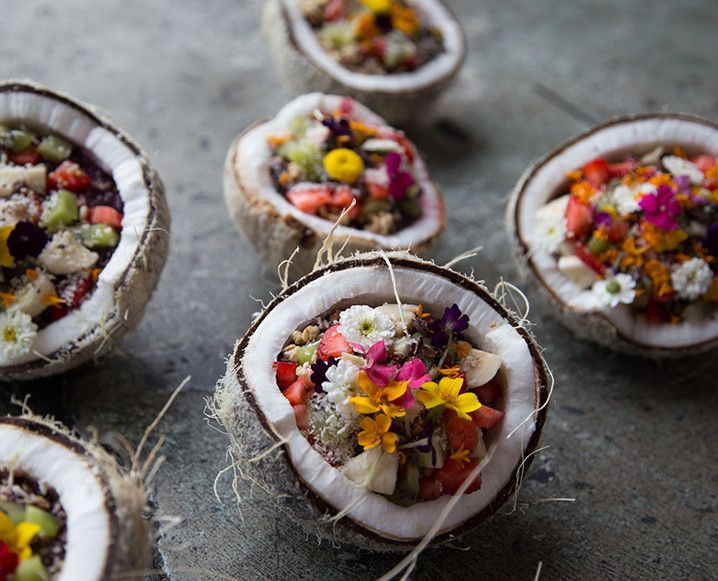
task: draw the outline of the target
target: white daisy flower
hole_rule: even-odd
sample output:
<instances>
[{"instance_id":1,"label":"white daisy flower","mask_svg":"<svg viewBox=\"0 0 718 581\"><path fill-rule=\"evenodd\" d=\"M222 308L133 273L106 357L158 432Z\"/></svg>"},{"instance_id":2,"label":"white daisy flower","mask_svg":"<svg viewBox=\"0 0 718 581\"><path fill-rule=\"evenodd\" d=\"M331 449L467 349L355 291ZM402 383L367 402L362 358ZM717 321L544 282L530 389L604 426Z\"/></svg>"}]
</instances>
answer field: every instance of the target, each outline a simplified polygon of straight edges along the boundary
<instances>
[{"instance_id":1,"label":"white daisy flower","mask_svg":"<svg viewBox=\"0 0 718 581\"><path fill-rule=\"evenodd\" d=\"M640 210L639 200L646 195L657 192L656 186L650 183L644 183L634 187L623 185L616 187L612 193L611 198L621 216L622 215L630 214Z\"/></svg>"},{"instance_id":2,"label":"white daisy flower","mask_svg":"<svg viewBox=\"0 0 718 581\"><path fill-rule=\"evenodd\" d=\"M0 353L7 358L10 359L29 353L33 345L37 332L37 326L32 322L32 318L27 314L21 311L13 311L11 312L0 313Z\"/></svg>"},{"instance_id":3,"label":"white daisy flower","mask_svg":"<svg viewBox=\"0 0 718 581\"><path fill-rule=\"evenodd\" d=\"M662 164L665 169L675 176L687 176L692 184L699 184L703 182L704 178L703 172L693 163L683 158L676 156L664 156L661 161Z\"/></svg>"},{"instance_id":4,"label":"white daisy flower","mask_svg":"<svg viewBox=\"0 0 718 581\"><path fill-rule=\"evenodd\" d=\"M596 281L592 288L593 293L598 297L601 303L605 306L613 308L621 304L631 304L635 298L636 294L635 289L635 281L630 275L621 273L609 279L601 280Z\"/></svg>"},{"instance_id":5,"label":"white daisy flower","mask_svg":"<svg viewBox=\"0 0 718 581\"><path fill-rule=\"evenodd\" d=\"M710 266L703 260L697 257L688 260L675 268L671 274L671 284L681 298L688 300L695 300L707 292L713 280L714 276Z\"/></svg>"},{"instance_id":6,"label":"white daisy flower","mask_svg":"<svg viewBox=\"0 0 718 581\"><path fill-rule=\"evenodd\" d=\"M339 319L340 326L339 331L349 342L358 343L367 349L383 338L387 345L393 340L395 333L394 325L389 317L377 309L364 305L355 305L341 312Z\"/></svg>"},{"instance_id":7,"label":"white daisy flower","mask_svg":"<svg viewBox=\"0 0 718 581\"><path fill-rule=\"evenodd\" d=\"M326 373L326 381L323 382L321 387L325 391L327 399L331 401L339 412L344 416L348 418L353 418L358 415L349 402L349 398L355 395L358 389L358 374L360 370L354 363L344 359L340 359L337 365L330 367Z\"/></svg>"},{"instance_id":8,"label":"white daisy flower","mask_svg":"<svg viewBox=\"0 0 718 581\"><path fill-rule=\"evenodd\" d=\"M538 220L539 234L542 247L548 252L552 254L559 252L560 248L566 237L567 231L567 222L565 217L561 216L550 219Z\"/></svg>"}]
</instances>

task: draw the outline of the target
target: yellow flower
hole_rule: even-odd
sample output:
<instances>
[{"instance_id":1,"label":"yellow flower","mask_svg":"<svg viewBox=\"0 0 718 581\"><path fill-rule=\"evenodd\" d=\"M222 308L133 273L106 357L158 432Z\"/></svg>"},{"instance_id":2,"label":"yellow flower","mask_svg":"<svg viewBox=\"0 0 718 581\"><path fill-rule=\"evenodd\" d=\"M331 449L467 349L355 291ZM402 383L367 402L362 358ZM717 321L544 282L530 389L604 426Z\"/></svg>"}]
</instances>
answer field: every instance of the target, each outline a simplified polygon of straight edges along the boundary
<instances>
[{"instance_id":1,"label":"yellow flower","mask_svg":"<svg viewBox=\"0 0 718 581\"><path fill-rule=\"evenodd\" d=\"M366 450L372 449L380 444L385 452L390 454L395 452L398 440L398 435L389 431L392 422L391 418L383 414L379 414L374 421L368 417L363 418L360 424L362 430L358 435L358 443Z\"/></svg>"},{"instance_id":2,"label":"yellow flower","mask_svg":"<svg viewBox=\"0 0 718 581\"><path fill-rule=\"evenodd\" d=\"M40 525L28 522L22 522L15 524L5 513L0 511L0 541L6 543L12 552L16 553L19 557L20 561L24 561L32 556L32 551L30 546L35 537L41 530Z\"/></svg>"},{"instance_id":3,"label":"yellow flower","mask_svg":"<svg viewBox=\"0 0 718 581\"><path fill-rule=\"evenodd\" d=\"M16 295L11 293L0 292L0 304L5 308L11 306L16 300Z\"/></svg>"},{"instance_id":4,"label":"yellow flower","mask_svg":"<svg viewBox=\"0 0 718 581\"><path fill-rule=\"evenodd\" d=\"M455 378L443 377L438 384L434 382L428 382L423 384L420 390L416 392L415 397L428 409L443 405L455 411L460 418L469 420L468 412L474 411L482 407L475 393L466 392L459 395L463 382L463 378Z\"/></svg>"},{"instance_id":5,"label":"yellow flower","mask_svg":"<svg viewBox=\"0 0 718 581\"><path fill-rule=\"evenodd\" d=\"M380 411L391 418L398 417L402 417L406 415L405 409L401 406L391 403L402 396L406 392L409 382L407 381L390 381L385 387L381 387L374 384L365 372L361 371L358 376L358 381L360 388L368 395L364 396L356 396L349 399L349 401L359 413L366 414L372 414Z\"/></svg>"},{"instance_id":6,"label":"yellow flower","mask_svg":"<svg viewBox=\"0 0 718 581\"><path fill-rule=\"evenodd\" d=\"M9 236L15 226L4 226L0 228L0 267L6 267L11 268L15 266L14 257L10 253L7 242Z\"/></svg>"},{"instance_id":7,"label":"yellow flower","mask_svg":"<svg viewBox=\"0 0 718 581\"><path fill-rule=\"evenodd\" d=\"M364 170L364 160L355 152L346 148L336 148L327 153L323 161L323 166L330 178L345 183L353 183L360 177Z\"/></svg>"},{"instance_id":8,"label":"yellow flower","mask_svg":"<svg viewBox=\"0 0 718 581\"><path fill-rule=\"evenodd\" d=\"M391 0L362 0L363 4L370 10L376 13L387 13L391 8Z\"/></svg>"},{"instance_id":9,"label":"yellow flower","mask_svg":"<svg viewBox=\"0 0 718 581\"><path fill-rule=\"evenodd\" d=\"M457 366L447 368L437 368L437 370L441 375L446 376L452 378L456 378L460 372L460 368Z\"/></svg>"},{"instance_id":10,"label":"yellow flower","mask_svg":"<svg viewBox=\"0 0 718 581\"><path fill-rule=\"evenodd\" d=\"M412 36L418 32L419 28L419 21L416 13L412 8L405 7L398 3L396 3L391 6L391 21L393 28L394 28L402 32L408 36Z\"/></svg>"},{"instance_id":11,"label":"yellow flower","mask_svg":"<svg viewBox=\"0 0 718 581\"><path fill-rule=\"evenodd\" d=\"M450 458L454 460L459 462L463 468L464 463L468 463L470 461L469 456L471 451L464 449L463 443L455 452L450 455Z\"/></svg>"},{"instance_id":12,"label":"yellow flower","mask_svg":"<svg viewBox=\"0 0 718 581\"><path fill-rule=\"evenodd\" d=\"M644 240L658 252L663 252L676 249L680 244L688 238L688 234L684 230L678 229L671 231L665 231L652 225L646 221L642 221L641 226L641 234Z\"/></svg>"},{"instance_id":13,"label":"yellow flower","mask_svg":"<svg viewBox=\"0 0 718 581\"><path fill-rule=\"evenodd\" d=\"M586 203L590 203L596 192L596 191L590 183L586 181L581 181L571 185L570 190L571 194L575 197L580 201Z\"/></svg>"},{"instance_id":14,"label":"yellow flower","mask_svg":"<svg viewBox=\"0 0 718 581\"><path fill-rule=\"evenodd\" d=\"M653 292L654 296L661 297L671 293L673 290L670 283L670 274L667 267L658 260L656 259L651 259L645 263L644 271L649 277L653 284Z\"/></svg>"},{"instance_id":15,"label":"yellow flower","mask_svg":"<svg viewBox=\"0 0 718 581\"><path fill-rule=\"evenodd\" d=\"M430 317L430 313L426 312L423 309L423 305L419 304L416 309L412 309L412 311L417 317L421 319L428 318Z\"/></svg>"}]
</instances>

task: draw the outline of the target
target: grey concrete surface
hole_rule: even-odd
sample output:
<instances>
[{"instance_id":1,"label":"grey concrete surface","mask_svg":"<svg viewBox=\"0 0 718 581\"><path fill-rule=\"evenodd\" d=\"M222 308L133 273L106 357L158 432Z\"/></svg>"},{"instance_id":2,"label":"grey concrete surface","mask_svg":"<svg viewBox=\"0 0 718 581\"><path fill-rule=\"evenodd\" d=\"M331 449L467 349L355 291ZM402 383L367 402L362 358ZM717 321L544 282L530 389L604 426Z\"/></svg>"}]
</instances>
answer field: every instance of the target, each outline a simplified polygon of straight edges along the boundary
<instances>
[{"instance_id":1,"label":"grey concrete surface","mask_svg":"<svg viewBox=\"0 0 718 581\"><path fill-rule=\"evenodd\" d=\"M212 493L213 478L225 464L225 439L206 424L202 411L234 340L244 332L257 305L251 297L267 297L277 280L233 229L221 199L221 168L227 146L243 127L274 112L291 96L279 85L258 32L260 0L100 1L0 0L0 78L28 77L100 106L145 146L165 181L174 220L170 259L140 329L120 342L101 367L88 366L52 380L0 388L0 408L9 409L9 396L31 394L31 405L79 427L94 425L104 431L119 430L135 441L174 387L189 373L193 380L163 423L167 460L156 481L154 497L162 514L179 516L183 520L160 540L156 565L172 580L217 579L373 579L389 569L398 559L318 544L272 510L260 493L248 494L239 512L232 500L228 478L219 479L220 505ZM557 380L541 452L523 489L521 510L492 520L458 546L423 554L414 579L531 579L542 562L542 579L716 579L718 562L716 411L718 407L718 364L715 357L659 364L623 357L572 338L543 305L536 303L531 314ZM446 194L450 223L436 255L441 262L478 243L484 246L479 258L465 264L492 285L502 276L515 277L501 220L507 192L531 160L592 123L620 113L653 110L685 111L718 119L718 16L714 1L648 2L638 0L450 1L467 31L470 53L462 76L432 114L406 129L426 155L434 176ZM536 502L552 497L574 497L575 503Z\"/></svg>"}]
</instances>

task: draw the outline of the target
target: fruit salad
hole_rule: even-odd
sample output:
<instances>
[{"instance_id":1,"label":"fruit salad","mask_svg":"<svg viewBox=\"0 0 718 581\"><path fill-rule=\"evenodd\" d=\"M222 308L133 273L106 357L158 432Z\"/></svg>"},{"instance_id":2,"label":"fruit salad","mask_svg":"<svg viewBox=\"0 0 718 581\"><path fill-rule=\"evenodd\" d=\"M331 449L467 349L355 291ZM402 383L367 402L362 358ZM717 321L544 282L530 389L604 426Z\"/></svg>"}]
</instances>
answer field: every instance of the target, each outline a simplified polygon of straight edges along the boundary
<instances>
[{"instance_id":1,"label":"fruit salad","mask_svg":"<svg viewBox=\"0 0 718 581\"><path fill-rule=\"evenodd\" d=\"M415 222L423 214L419 200L423 190L411 171L416 154L413 146L401 131L386 126L361 123L352 118L353 101L347 98L342 103L341 109L333 113L315 111L313 116L294 117L286 134L269 136L269 143L273 153L270 164L270 169L275 187L292 204L306 214L314 214L331 221L337 221L344 210L355 204L342 218L342 224L383 235L391 234Z\"/></svg>"},{"instance_id":2,"label":"fruit salad","mask_svg":"<svg viewBox=\"0 0 718 581\"><path fill-rule=\"evenodd\" d=\"M630 156L617 160L596 159L568 174L568 192L547 204L537 214L542 246L556 257L559 270L581 288L593 294L596 302L606 308L628 308L649 323L672 323L700 321L715 315L718 302L718 203L717 158L710 155L687 155L679 146L670 151L660 147L639 156Z\"/></svg>"},{"instance_id":3,"label":"fruit salad","mask_svg":"<svg viewBox=\"0 0 718 581\"><path fill-rule=\"evenodd\" d=\"M359 73L381 75L412 71L432 60L444 51L441 31L427 22L426 17L408 0L299 0L302 13L314 30L323 49L342 66Z\"/></svg>"},{"instance_id":4,"label":"fruit salad","mask_svg":"<svg viewBox=\"0 0 718 581\"><path fill-rule=\"evenodd\" d=\"M94 289L100 272L108 262L119 242L123 216L123 204L112 176L102 169L90 152L69 142L59 135L34 132L23 126L12 126L0 124L0 354L10 358L31 352L37 331L62 318L82 304Z\"/></svg>"},{"instance_id":5,"label":"fruit salad","mask_svg":"<svg viewBox=\"0 0 718 581\"><path fill-rule=\"evenodd\" d=\"M277 385L293 408L298 426L316 451L331 465L340 469L347 478L403 507L455 493L486 454L485 439L502 420L504 413L493 407L502 401L501 359L498 355L477 349L464 336L470 320L455 304L434 315L419 305L384 304L376 307L360 304L334 312L293 333L280 358L275 363ZM467 494L481 487L480 476L468 485Z\"/></svg>"},{"instance_id":6,"label":"fruit salad","mask_svg":"<svg viewBox=\"0 0 718 581\"><path fill-rule=\"evenodd\" d=\"M25 581L34 581L40 579L54 579L58 576L65 558L65 548L67 539L66 516L55 489L33 479L23 472L3 469L0 473L0 580Z\"/></svg>"}]
</instances>

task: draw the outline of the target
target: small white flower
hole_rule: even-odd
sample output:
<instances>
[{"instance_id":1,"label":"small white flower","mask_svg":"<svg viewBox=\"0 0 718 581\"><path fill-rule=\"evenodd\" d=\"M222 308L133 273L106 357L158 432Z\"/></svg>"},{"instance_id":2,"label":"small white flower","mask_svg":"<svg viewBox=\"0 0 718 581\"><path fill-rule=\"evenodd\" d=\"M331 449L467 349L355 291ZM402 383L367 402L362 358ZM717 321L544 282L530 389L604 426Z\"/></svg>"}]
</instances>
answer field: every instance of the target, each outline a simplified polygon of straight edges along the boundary
<instances>
[{"instance_id":1,"label":"small white flower","mask_svg":"<svg viewBox=\"0 0 718 581\"><path fill-rule=\"evenodd\" d=\"M640 210L639 202L642 197L656 192L656 187L650 183L644 183L634 187L623 185L616 187L610 197L621 215L630 214Z\"/></svg>"},{"instance_id":2,"label":"small white flower","mask_svg":"<svg viewBox=\"0 0 718 581\"><path fill-rule=\"evenodd\" d=\"M390 318L379 310L365 305L354 305L341 313L339 319L340 326L339 331L349 342L358 343L367 349L383 338L387 346L395 335L395 328Z\"/></svg>"},{"instance_id":3,"label":"small white flower","mask_svg":"<svg viewBox=\"0 0 718 581\"><path fill-rule=\"evenodd\" d=\"M595 293L603 305L609 307L613 308L617 306L621 303L626 304L631 304L636 296L634 279L629 275L621 273L616 275L612 278L603 280L596 281L591 290Z\"/></svg>"},{"instance_id":4,"label":"small white flower","mask_svg":"<svg viewBox=\"0 0 718 581\"><path fill-rule=\"evenodd\" d=\"M27 314L21 311L0 313L0 352L7 358L11 359L29 353L31 349L37 334L37 326L32 322L32 318Z\"/></svg>"},{"instance_id":5,"label":"small white flower","mask_svg":"<svg viewBox=\"0 0 718 581\"><path fill-rule=\"evenodd\" d=\"M539 219L537 222L539 230L539 237L541 245L546 251L552 254L559 252L560 248L566 237L567 231L567 222L565 216L556 216L549 218Z\"/></svg>"},{"instance_id":6,"label":"small white flower","mask_svg":"<svg viewBox=\"0 0 718 581\"><path fill-rule=\"evenodd\" d=\"M707 292L713 280L714 275L709 265L703 260L699 258L693 258L676 267L671 274L671 284L681 298L688 300L695 300Z\"/></svg>"},{"instance_id":7,"label":"small white flower","mask_svg":"<svg viewBox=\"0 0 718 581\"><path fill-rule=\"evenodd\" d=\"M327 370L326 375L327 380L322 383L322 388L325 392L327 397L341 414L348 418L356 417L357 413L349 402L349 398L356 394L358 387L358 374L360 370L356 365L349 361L344 359L340 359L336 366L332 366Z\"/></svg>"},{"instance_id":8,"label":"small white flower","mask_svg":"<svg viewBox=\"0 0 718 581\"><path fill-rule=\"evenodd\" d=\"M699 184L703 182L704 178L704 174L696 165L689 161L680 157L674 156L667 156L661 159L661 162L664 168L676 177L681 176L687 176L692 184Z\"/></svg>"}]
</instances>

